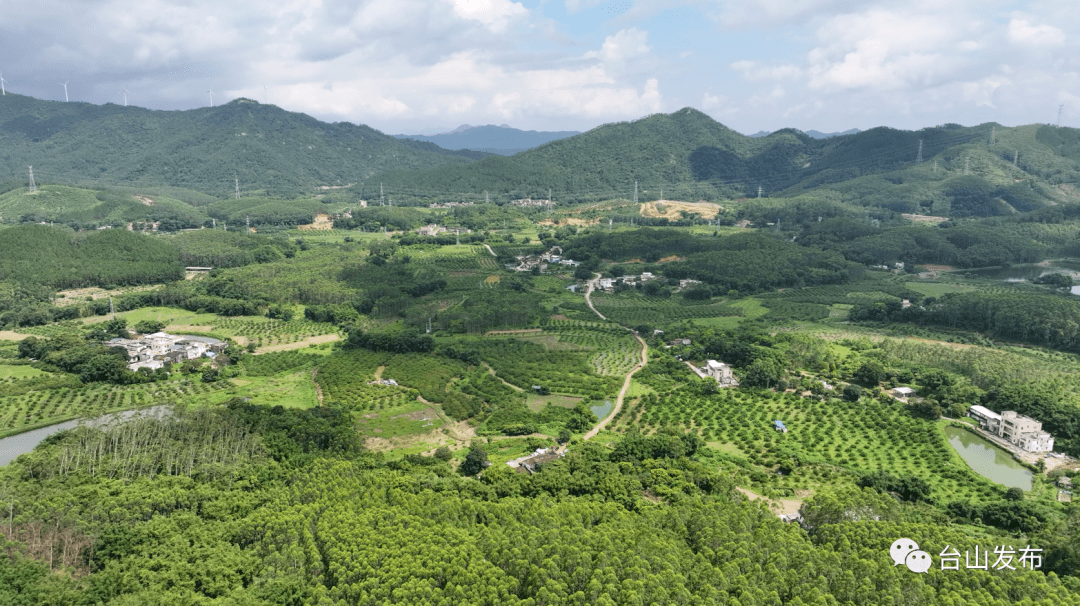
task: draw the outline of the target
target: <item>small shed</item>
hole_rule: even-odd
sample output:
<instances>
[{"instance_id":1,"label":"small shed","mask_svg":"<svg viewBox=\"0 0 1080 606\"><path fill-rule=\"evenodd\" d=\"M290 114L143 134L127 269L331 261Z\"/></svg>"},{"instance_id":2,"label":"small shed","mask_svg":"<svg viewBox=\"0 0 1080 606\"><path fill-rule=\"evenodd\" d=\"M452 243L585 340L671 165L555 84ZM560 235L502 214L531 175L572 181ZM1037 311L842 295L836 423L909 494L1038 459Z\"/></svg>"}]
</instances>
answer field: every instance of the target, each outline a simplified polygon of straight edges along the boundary
<instances>
[{"instance_id":1,"label":"small shed","mask_svg":"<svg viewBox=\"0 0 1080 606\"><path fill-rule=\"evenodd\" d=\"M785 425L781 420L774 420L774 426L775 430L784 433L786 433L788 430Z\"/></svg>"}]
</instances>

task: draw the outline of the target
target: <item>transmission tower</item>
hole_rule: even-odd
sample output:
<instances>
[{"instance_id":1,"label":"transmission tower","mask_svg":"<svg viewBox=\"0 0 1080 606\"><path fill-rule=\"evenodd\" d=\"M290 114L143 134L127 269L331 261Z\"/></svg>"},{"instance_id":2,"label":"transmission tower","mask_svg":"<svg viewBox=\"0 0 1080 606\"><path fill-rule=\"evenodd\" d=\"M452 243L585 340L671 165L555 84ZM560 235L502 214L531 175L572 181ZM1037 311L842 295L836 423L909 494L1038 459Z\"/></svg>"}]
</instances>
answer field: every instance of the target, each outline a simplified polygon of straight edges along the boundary
<instances>
[{"instance_id":1,"label":"transmission tower","mask_svg":"<svg viewBox=\"0 0 1080 606\"><path fill-rule=\"evenodd\" d=\"M759 184L759 186L757 194L757 198L761 198L762 197L763 189Z\"/></svg>"},{"instance_id":2,"label":"transmission tower","mask_svg":"<svg viewBox=\"0 0 1080 606\"><path fill-rule=\"evenodd\" d=\"M490 202L489 197L489 195L487 191L485 191L485 204L487 204Z\"/></svg>"},{"instance_id":3,"label":"transmission tower","mask_svg":"<svg viewBox=\"0 0 1080 606\"><path fill-rule=\"evenodd\" d=\"M922 149L923 151L923 140L921 139L920 138L919 143L917 157L915 161L917 163L921 163L923 160Z\"/></svg>"},{"instance_id":4,"label":"transmission tower","mask_svg":"<svg viewBox=\"0 0 1080 606\"><path fill-rule=\"evenodd\" d=\"M934 161L933 167L933 171L936 175L937 168L938 166L936 158Z\"/></svg>"},{"instance_id":5,"label":"transmission tower","mask_svg":"<svg viewBox=\"0 0 1080 606\"><path fill-rule=\"evenodd\" d=\"M989 143L992 145L996 143L996 126L993 126L992 129Z\"/></svg>"},{"instance_id":6,"label":"transmission tower","mask_svg":"<svg viewBox=\"0 0 1080 606\"><path fill-rule=\"evenodd\" d=\"M1064 105L1065 104L1059 104L1059 108L1057 120L1057 126L1060 127L1061 125L1061 118Z\"/></svg>"},{"instance_id":7,"label":"transmission tower","mask_svg":"<svg viewBox=\"0 0 1080 606\"><path fill-rule=\"evenodd\" d=\"M1018 156L1018 151L1017 149L1014 153L1014 157L1013 164L1015 168L1017 166Z\"/></svg>"},{"instance_id":8,"label":"transmission tower","mask_svg":"<svg viewBox=\"0 0 1080 606\"><path fill-rule=\"evenodd\" d=\"M380 206L383 206L384 202L383 191L383 185L384 184L380 183Z\"/></svg>"},{"instance_id":9,"label":"transmission tower","mask_svg":"<svg viewBox=\"0 0 1080 606\"><path fill-rule=\"evenodd\" d=\"M33 193L37 191L37 189L33 175L32 166L29 166L29 193Z\"/></svg>"},{"instance_id":10,"label":"transmission tower","mask_svg":"<svg viewBox=\"0 0 1080 606\"><path fill-rule=\"evenodd\" d=\"M638 183L639 182L635 181L635 186L633 202L636 204L638 203Z\"/></svg>"},{"instance_id":11,"label":"transmission tower","mask_svg":"<svg viewBox=\"0 0 1080 606\"><path fill-rule=\"evenodd\" d=\"M238 182L238 177L235 177L235 198L237 199L241 198L240 197Z\"/></svg>"},{"instance_id":12,"label":"transmission tower","mask_svg":"<svg viewBox=\"0 0 1080 606\"><path fill-rule=\"evenodd\" d=\"M965 167L964 174L965 176L969 175L970 161L970 157L965 157Z\"/></svg>"}]
</instances>

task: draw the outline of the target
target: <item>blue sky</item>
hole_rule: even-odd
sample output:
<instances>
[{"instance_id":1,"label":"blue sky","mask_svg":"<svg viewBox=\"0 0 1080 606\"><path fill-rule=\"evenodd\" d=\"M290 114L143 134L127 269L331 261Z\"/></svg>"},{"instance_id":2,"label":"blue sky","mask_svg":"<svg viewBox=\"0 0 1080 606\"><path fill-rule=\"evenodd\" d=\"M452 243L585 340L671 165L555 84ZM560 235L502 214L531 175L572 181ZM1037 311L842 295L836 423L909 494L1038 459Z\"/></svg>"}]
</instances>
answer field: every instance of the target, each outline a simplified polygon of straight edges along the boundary
<instances>
[{"instance_id":1,"label":"blue sky","mask_svg":"<svg viewBox=\"0 0 1080 606\"><path fill-rule=\"evenodd\" d=\"M327 120L367 124L389 133L435 133L467 124L502 124L537 130L585 130L604 123L693 106L744 134L787 127L833 131L884 125L911 129L951 122L970 124L993 121L1008 125L1055 121L1061 104L1063 125L1080 127L1080 2L1070 1L929 0L612 0L229 0L41 0L5 7L0 24L0 68L9 91L61 101L66 80L72 101L122 103L125 88L131 104L158 109L185 109L208 105L211 87L217 104L242 95Z\"/></svg>"}]
</instances>

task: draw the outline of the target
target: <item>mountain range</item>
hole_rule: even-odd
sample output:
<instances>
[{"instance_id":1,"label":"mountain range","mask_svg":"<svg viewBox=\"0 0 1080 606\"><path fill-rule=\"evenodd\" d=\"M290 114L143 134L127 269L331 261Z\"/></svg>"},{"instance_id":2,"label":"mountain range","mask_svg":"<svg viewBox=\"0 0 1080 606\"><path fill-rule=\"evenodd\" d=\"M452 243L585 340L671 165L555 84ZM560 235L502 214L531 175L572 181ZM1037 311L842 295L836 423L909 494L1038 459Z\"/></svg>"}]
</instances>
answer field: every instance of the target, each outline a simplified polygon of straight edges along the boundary
<instances>
[{"instance_id":1,"label":"mountain range","mask_svg":"<svg viewBox=\"0 0 1080 606\"><path fill-rule=\"evenodd\" d=\"M815 139L823 139L838 136L854 134L861 132L860 129L854 128L840 132L824 133L814 130L804 131L806 134ZM749 136L755 138L765 137L772 133L766 131L760 131Z\"/></svg>"},{"instance_id":2,"label":"mountain range","mask_svg":"<svg viewBox=\"0 0 1080 606\"><path fill-rule=\"evenodd\" d=\"M599 126L589 131L545 142L509 157L472 150L448 150L431 141L392 137L364 125L321 122L309 116L242 98L218 107L178 111L156 111L133 107L47 101L11 94L0 98L0 192L26 186L31 164L38 184L152 188L159 194L198 205L232 197L237 188L245 198L276 197L273 216L288 214L285 199L324 193L349 201L368 197L379 184L401 204L493 196L495 201L552 196L559 204L621 199L720 200L745 197L788 198L811 194L817 199L910 212L956 216L1005 214L1028 211L1066 199L1080 180L1080 130L1042 125L1007 127L992 123L974 126L942 125L911 132L883 127L822 138L794 129L783 129L761 137L744 136L692 108ZM464 126L440 137L479 138L501 133L524 145L567 133L541 133L498 126ZM179 193L161 193L168 187L202 192L204 199Z\"/></svg>"},{"instance_id":3,"label":"mountain range","mask_svg":"<svg viewBox=\"0 0 1080 606\"><path fill-rule=\"evenodd\" d=\"M397 138L429 142L450 150L471 150L509 156L552 141L580 134L579 131L562 131L552 132L519 130L506 125L471 126L466 124L446 133L431 135L393 135Z\"/></svg>"},{"instance_id":4,"label":"mountain range","mask_svg":"<svg viewBox=\"0 0 1080 606\"><path fill-rule=\"evenodd\" d=\"M234 191L237 181L243 191L288 197L310 192L319 186L341 186L362 181L377 172L395 168L422 169L441 165L464 164L487 155L479 152L445 150L428 142L400 140L363 125L321 122L309 116L242 98L220 106L180 111L156 111L133 106L47 101L10 93L0 99L0 180L28 180L28 166L32 166L38 183L176 186L221 196Z\"/></svg>"}]
</instances>

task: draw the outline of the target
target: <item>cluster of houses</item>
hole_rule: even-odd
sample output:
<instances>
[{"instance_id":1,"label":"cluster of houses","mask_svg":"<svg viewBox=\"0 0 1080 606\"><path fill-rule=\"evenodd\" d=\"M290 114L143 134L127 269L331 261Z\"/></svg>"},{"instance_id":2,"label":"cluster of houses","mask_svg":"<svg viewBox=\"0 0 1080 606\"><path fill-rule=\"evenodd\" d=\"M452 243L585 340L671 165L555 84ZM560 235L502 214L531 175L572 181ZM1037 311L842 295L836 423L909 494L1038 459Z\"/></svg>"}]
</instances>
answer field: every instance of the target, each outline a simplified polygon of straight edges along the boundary
<instances>
[{"instance_id":1,"label":"cluster of houses","mask_svg":"<svg viewBox=\"0 0 1080 606\"><path fill-rule=\"evenodd\" d=\"M212 358L224 351L227 344L215 339L190 337L174 335L163 332L156 332L137 339L114 338L105 344L111 347L119 347L126 350L128 357L128 368L133 371L142 368L157 369L169 364L180 363L187 360L205 357Z\"/></svg>"},{"instance_id":2,"label":"cluster of houses","mask_svg":"<svg viewBox=\"0 0 1080 606\"><path fill-rule=\"evenodd\" d=\"M999 414L980 405L972 405L968 411L968 415L979 422L981 428L1026 451L1036 453L1053 451L1054 442L1052 435L1042 430L1041 422L1013 411L1004 411Z\"/></svg>"},{"instance_id":3,"label":"cluster of houses","mask_svg":"<svg viewBox=\"0 0 1080 606\"><path fill-rule=\"evenodd\" d=\"M459 235L467 233L471 233L471 230L461 227L449 227L443 226L441 227L433 223L422 227L417 230L418 235L425 236L436 236L442 233L451 233Z\"/></svg>"},{"instance_id":4,"label":"cluster of houses","mask_svg":"<svg viewBox=\"0 0 1080 606\"><path fill-rule=\"evenodd\" d=\"M447 209L455 207L464 207L471 206L475 203L471 202L448 202L444 203L431 203L428 208L435 209Z\"/></svg>"},{"instance_id":5,"label":"cluster of houses","mask_svg":"<svg viewBox=\"0 0 1080 606\"><path fill-rule=\"evenodd\" d=\"M635 287L639 283L645 283L657 278L650 272L644 272L639 275L627 275L616 278L602 278L599 280L598 287L605 292L613 292L617 284L624 284L630 287Z\"/></svg>"},{"instance_id":6,"label":"cluster of houses","mask_svg":"<svg viewBox=\"0 0 1080 606\"><path fill-rule=\"evenodd\" d=\"M874 265L869 265L869 268L872 269L884 271L890 271L894 273L900 273L904 271L905 264L902 262L897 262L891 265L886 264Z\"/></svg>"},{"instance_id":7,"label":"cluster of houses","mask_svg":"<svg viewBox=\"0 0 1080 606\"><path fill-rule=\"evenodd\" d=\"M547 199L539 199L523 198L510 201L512 205L520 207L543 207L551 204L551 200Z\"/></svg>"},{"instance_id":8,"label":"cluster of houses","mask_svg":"<svg viewBox=\"0 0 1080 606\"><path fill-rule=\"evenodd\" d=\"M517 271L530 271L534 267L539 267L541 271L545 271L548 265L555 264L571 267L575 267L581 263L561 256L562 252L561 247L555 246L546 252L539 255L524 255L516 257L517 264L512 268Z\"/></svg>"}]
</instances>

